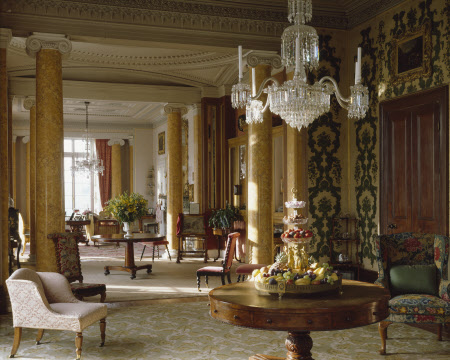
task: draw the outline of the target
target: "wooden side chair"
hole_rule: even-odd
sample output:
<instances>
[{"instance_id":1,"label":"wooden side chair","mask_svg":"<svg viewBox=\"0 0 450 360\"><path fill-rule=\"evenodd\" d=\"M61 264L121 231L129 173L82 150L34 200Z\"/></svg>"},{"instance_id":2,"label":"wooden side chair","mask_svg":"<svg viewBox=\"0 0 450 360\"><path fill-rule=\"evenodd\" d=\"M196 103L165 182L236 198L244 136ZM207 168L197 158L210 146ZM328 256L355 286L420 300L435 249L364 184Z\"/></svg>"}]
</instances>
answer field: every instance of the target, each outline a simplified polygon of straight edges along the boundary
<instances>
[{"instance_id":1,"label":"wooden side chair","mask_svg":"<svg viewBox=\"0 0 450 360\"><path fill-rule=\"evenodd\" d=\"M231 283L231 268L236 245L237 238L241 235L239 234L241 233L235 232L228 235L228 236L224 258L222 262L222 266L208 266L197 270L197 281L198 291L200 291L200 277L205 275L205 283L208 288L208 276L221 276L222 285L225 285L225 274L227 277L228 283Z\"/></svg>"},{"instance_id":2,"label":"wooden side chair","mask_svg":"<svg viewBox=\"0 0 450 360\"><path fill-rule=\"evenodd\" d=\"M6 281L12 309L14 332L14 340L10 358L14 357L19 347L23 328L38 329L36 340L36 345L40 344L45 329L54 330L66 330L76 332L75 342L77 359L81 359L82 343L83 337L82 333L85 328L98 321L100 322L101 340L101 347L105 342L105 337L107 306L103 304L81 302L74 297L67 279L61 274L49 272L37 272L33 270L24 268L15 271Z\"/></svg>"},{"instance_id":3,"label":"wooden side chair","mask_svg":"<svg viewBox=\"0 0 450 360\"><path fill-rule=\"evenodd\" d=\"M97 284L83 283L83 278L81 270L81 265L78 245L79 237L83 237L83 233L57 233L49 234L48 238L53 240L55 244L57 261L58 272L66 277L70 284L73 293L77 299L81 300L85 297L100 295L100 302L103 303L106 297L106 288L105 284Z\"/></svg>"},{"instance_id":4,"label":"wooden side chair","mask_svg":"<svg viewBox=\"0 0 450 360\"><path fill-rule=\"evenodd\" d=\"M390 290L391 296L389 303L389 317L379 323L379 329L382 345L380 354L385 356L386 352L387 327L393 323L428 324L436 324L438 331L438 340L441 341L443 326L450 323L450 281L448 280L449 238L441 235L405 232L391 235L381 235L376 241L378 272L379 276L375 283Z\"/></svg>"}]
</instances>

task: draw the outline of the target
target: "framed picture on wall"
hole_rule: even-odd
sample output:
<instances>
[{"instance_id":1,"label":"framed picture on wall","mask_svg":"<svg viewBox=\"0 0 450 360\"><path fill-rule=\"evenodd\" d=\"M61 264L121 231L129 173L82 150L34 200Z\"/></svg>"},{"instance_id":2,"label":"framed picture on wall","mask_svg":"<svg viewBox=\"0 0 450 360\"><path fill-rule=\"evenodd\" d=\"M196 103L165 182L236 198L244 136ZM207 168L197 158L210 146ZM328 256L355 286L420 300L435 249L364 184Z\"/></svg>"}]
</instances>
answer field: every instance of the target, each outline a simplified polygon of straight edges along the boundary
<instances>
[{"instance_id":1,"label":"framed picture on wall","mask_svg":"<svg viewBox=\"0 0 450 360\"><path fill-rule=\"evenodd\" d=\"M427 21L417 28L399 35L392 40L392 54L391 58L392 80L394 85L405 82L411 81L418 78L431 76L431 58L432 54L431 33L431 23Z\"/></svg>"},{"instance_id":2,"label":"framed picture on wall","mask_svg":"<svg viewBox=\"0 0 450 360\"><path fill-rule=\"evenodd\" d=\"M165 154L165 132L162 132L158 134L158 154L160 155Z\"/></svg>"}]
</instances>

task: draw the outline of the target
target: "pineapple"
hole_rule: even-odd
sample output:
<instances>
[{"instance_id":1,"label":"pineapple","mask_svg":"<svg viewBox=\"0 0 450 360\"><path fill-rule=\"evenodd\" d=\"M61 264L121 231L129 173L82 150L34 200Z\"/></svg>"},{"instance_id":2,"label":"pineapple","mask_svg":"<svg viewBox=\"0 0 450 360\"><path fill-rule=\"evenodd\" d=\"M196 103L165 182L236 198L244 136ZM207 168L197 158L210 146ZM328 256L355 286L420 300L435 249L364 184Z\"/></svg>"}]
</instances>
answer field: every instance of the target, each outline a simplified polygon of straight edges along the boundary
<instances>
[{"instance_id":1,"label":"pineapple","mask_svg":"<svg viewBox=\"0 0 450 360\"><path fill-rule=\"evenodd\" d=\"M288 257L285 252L280 252L282 253L277 254L275 258L276 262L270 266L269 270L269 274L272 270L283 270L287 268Z\"/></svg>"}]
</instances>

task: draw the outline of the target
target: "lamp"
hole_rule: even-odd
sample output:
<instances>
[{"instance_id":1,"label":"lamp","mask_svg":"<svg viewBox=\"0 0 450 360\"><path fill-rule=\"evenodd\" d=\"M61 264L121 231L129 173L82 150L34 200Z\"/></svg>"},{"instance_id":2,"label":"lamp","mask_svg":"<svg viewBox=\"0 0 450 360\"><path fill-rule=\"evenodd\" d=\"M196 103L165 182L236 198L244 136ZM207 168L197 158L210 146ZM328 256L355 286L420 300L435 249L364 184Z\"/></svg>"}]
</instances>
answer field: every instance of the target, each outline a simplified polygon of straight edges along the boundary
<instances>
[{"instance_id":1,"label":"lamp","mask_svg":"<svg viewBox=\"0 0 450 360\"><path fill-rule=\"evenodd\" d=\"M282 64L286 67L295 65L294 78L281 84L273 77L266 78L262 83L259 89L256 93L255 76L252 76L252 86L242 83L242 47L239 45L239 83L232 86L232 108L246 108L246 123L259 123L263 121L262 113L270 107L270 111L285 120L290 126L299 130L303 127L306 127L318 117L329 111L330 107L330 96L334 93L339 104L347 110L349 118L363 118L368 110L369 100L367 87L361 85L361 48L358 48L358 57L355 70L355 85L350 87L351 96L345 99L341 94L335 80L329 76L325 76L312 85L307 83L306 68L310 71L319 67L318 36L316 30L310 26L304 24L312 19L312 0L288 0L288 21L295 23L284 30L282 37L282 46L281 50ZM265 105L259 98L263 92L268 94Z\"/></svg>"},{"instance_id":2,"label":"lamp","mask_svg":"<svg viewBox=\"0 0 450 360\"><path fill-rule=\"evenodd\" d=\"M76 161L72 168L72 172L85 172L88 176L92 173L101 173L103 177L104 168L103 161L97 158L93 158L90 153L90 143L91 139L89 138L88 125L88 107L90 102L85 101L86 111L86 123L84 139L85 141L85 149L86 153L84 159Z\"/></svg>"}]
</instances>

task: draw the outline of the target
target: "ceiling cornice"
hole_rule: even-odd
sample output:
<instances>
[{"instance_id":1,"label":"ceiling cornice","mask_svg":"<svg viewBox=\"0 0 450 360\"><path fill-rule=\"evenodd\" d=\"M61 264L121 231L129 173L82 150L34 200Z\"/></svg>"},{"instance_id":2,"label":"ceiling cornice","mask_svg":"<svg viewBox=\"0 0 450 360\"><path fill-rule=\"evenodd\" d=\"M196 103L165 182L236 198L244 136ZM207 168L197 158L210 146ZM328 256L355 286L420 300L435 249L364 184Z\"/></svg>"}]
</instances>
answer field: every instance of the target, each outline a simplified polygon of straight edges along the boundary
<instances>
[{"instance_id":1,"label":"ceiling cornice","mask_svg":"<svg viewBox=\"0 0 450 360\"><path fill-rule=\"evenodd\" d=\"M100 100L109 100L147 102L151 102L155 103L162 102L175 102L182 98L187 104L198 103L201 98L201 89L189 87L171 86L143 85L93 82L81 81L63 80L63 90L65 98ZM9 82L12 94L20 96L34 96L36 88L35 79L23 78L10 78Z\"/></svg>"},{"instance_id":2,"label":"ceiling cornice","mask_svg":"<svg viewBox=\"0 0 450 360\"><path fill-rule=\"evenodd\" d=\"M0 7L0 21L3 27L13 29L13 36L27 36L32 32L57 32L79 37L95 35L99 37L144 41L151 39L156 42L179 43L204 46L233 48L240 44L249 49L263 49L279 51L281 34L288 25L287 18L287 2L282 0L276 2L265 0L258 1L250 0L237 1L199 0L187 1L173 0L2 0ZM352 0L331 5L329 1L322 0L314 4L312 26L339 29L350 29L405 1L401 0ZM83 58L87 54L77 54Z\"/></svg>"}]
</instances>

